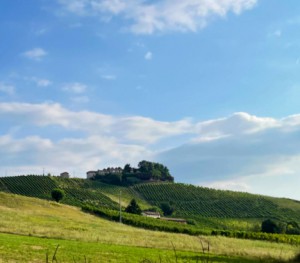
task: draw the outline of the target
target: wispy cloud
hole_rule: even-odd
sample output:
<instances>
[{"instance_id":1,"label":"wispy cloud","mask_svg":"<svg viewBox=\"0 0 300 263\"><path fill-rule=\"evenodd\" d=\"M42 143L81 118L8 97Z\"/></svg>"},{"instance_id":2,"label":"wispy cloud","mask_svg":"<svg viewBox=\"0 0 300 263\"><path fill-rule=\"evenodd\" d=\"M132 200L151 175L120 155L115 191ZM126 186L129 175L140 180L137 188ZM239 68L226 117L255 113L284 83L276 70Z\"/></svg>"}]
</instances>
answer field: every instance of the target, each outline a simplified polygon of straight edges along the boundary
<instances>
[{"instance_id":1,"label":"wispy cloud","mask_svg":"<svg viewBox=\"0 0 300 263\"><path fill-rule=\"evenodd\" d=\"M101 75L101 78L107 80L115 80L117 77L114 75L108 74L106 75Z\"/></svg>"},{"instance_id":2,"label":"wispy cloud","mask_svg":"<svg viewBox=\"0 0 300 263\"><path fill-rule=\"evenodd\" d=\"M12 85L0 82L0 92L4 93L8 95L13 95L15 92L15 87Z\"/></svg>"},{"instance_id":3,"label":"wispy cloud","mask_svg":"<svg viewBox=\"0 0 300 263\"><path fill-rule=\"evenodd\" d=\"M41 28L35 31L36 36L37 35L40 36L46 34L48 30L47 28Z\"/></svg>"},{"instance_id":4,"label":"wispy cloud","mask_svg":"<svg viewBox=\"0 0 300 263\"><path fill-rule=\"evenodd\" d=\"M148 51L145 55L144 58L147 60L152 60L153 55L152 52Z\"/></svg>"},{"instance_id":5,"label":"wispy cloud","mask_svg":"<svg viewBox=\"0 0 300 263\"><path fill-rule=\"evenodd\" d=\"M282 31L281 30L277 30L274 32L274 36L279 37L281 37L282 33Z\"/></svg>"},{"instance_id":6,"label":"wispy cloud","mask_svg":"<svg viewBox=\"0 0 300 263\"><path fill-rule=\"evenodd\" d=\"M27 51L22 53L23 56L30 59L37 61L41 61L43 57L44 57L48 54L47 53L44 49L40 48L33 48L35 49L29 50Z\"/></svg>"},{"instance_id":7,"label":"wispy cloud","mask_svg":"<svg viewBox=\"0 0 300 263\"><path fill-rule=\"evenodd\" d=\"M282 30L278 29L274 31L273 31L267 35L269 36L267 37L275 37L280 38L282 35Z\"/></svg>"},{"instance_id":8,"label":"wispy cloud","mask_svg":"<svg viewBox=\"0 0 300 263\"><path fill-rule=\"evenodd\" d=\"M87 86L84 84L76 82L72 83L68 83L63 85L63 90L69 92L77 94L81 94L85 92L87 90Z\"/></svg>"},{"instance_id":9,"label":"wispy cloud","mask_svg":"<svg viewBox=\"0 0 300 263\"><path fill-rule=\"evenodd\" d=\"M43 79L35 77L32 77L31 80L39 87L47 87L53 84L52 83L51 81L47 79Z\"/></svg>"},{"instance_id":10,"label":"wispy cloud","mask_svg":"<svg viewBox=\"0 0 300 263\"><path fill-rule=\"evenodd\" d=\"M166 0L151 2L139 0L100 0L96 1L92 0L58 0L59 3L68 11L81 16L94 15L105 16L109 15L114 16L119 16L128 21L130 30L135 33L140 34L151 34L155 32L176 31L196 31L206 26L209 21L214 17L224 17L227 13L231 12L239 14L246 10L253 8L258 0L229 0L225 1L209 0Z\"/></svg>"}]
</instances>

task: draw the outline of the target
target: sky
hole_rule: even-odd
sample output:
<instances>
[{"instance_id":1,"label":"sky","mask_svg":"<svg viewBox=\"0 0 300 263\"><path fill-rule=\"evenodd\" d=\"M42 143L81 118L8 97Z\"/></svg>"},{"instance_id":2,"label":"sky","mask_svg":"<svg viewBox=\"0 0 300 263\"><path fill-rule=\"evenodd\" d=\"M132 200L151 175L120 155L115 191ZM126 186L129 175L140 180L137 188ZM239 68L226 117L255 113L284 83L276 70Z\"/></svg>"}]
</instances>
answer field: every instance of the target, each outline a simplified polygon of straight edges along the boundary
<instances>
[{"instance_id":1,"label":"sky","mask_svg":"<svg viewBox=\"0 0 300 263\"><path fill-rule=\"evenodd\" d=\"M1 0L0 8L0 176L49 173L57 175L67 170L72 176L85 178L87 171L130 164L135 167L142 160L160 162L167 166L177 182L295 199L300 200L300 104L300 4L298 0L282 1L252 0L25 0Z\"/></svg>"}]
</instances>

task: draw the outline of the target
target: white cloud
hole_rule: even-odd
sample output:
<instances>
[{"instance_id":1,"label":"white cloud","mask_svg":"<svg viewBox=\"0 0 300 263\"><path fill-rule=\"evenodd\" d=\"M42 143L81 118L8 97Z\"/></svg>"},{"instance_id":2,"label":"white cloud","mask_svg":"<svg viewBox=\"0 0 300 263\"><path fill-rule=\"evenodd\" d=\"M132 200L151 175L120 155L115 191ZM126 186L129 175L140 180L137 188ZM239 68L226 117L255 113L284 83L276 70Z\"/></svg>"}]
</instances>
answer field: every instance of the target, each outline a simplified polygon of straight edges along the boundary
<instances>
[{"instance_id":1,"label":"white cloud","mask_svg":"<svg viewBox=\"0 0 300 263\"><path fill-rule=\"evenodd\" d=\"M108 137L94 136L78 139L63 139L56 142L49 139L42 138L38 136L33 136L17 139L8 135L0 137L0 145L1 161L6 164L5 169L9 171L9 175L36 173L42 174L42 166L48 172L58 174L63 171L76 172L77 176L85 177L86 171L109 166L116 166L125 165L129 160L138 162L141 155L144 156L148 153L144 148L140 146L120 144L113 139Z\"/></svg>"},{"instance_id":2,"label":"white cloud","mask_svg":"<svg viewBox=\"0 0 300 263\"><path fill-rule=\"evenodd\" d=\"M245 134L253 133L271 127L275 127L280 125L278 121L274 119L270 118L263 118L254 116L247 113L241 112L237 112L230 116L225 118L201 122L196 125L196 130L199 135L193 139L195 142L199 141L207 141L225 137L229 136Z\"/></svg>"},{"instance_id":3,"label":"white cloud","mask_svg":"<svg viewBox=\"0 0 300 263\"><path fill-rule=\"evenodd\" d=\"M21 54L27 58L37 61L40 61L43 57L47 55L47 53L44 49L40 48L34 48L34 49L26 51L27 52L25 52Z\"/></svg>"},{"instance_id":4,"label":"white cloud","mask_svg":"<svg viewBox=\"0 0 300 263\"><path fill-rule=\"evenodd\" d=\"M151 54L153 53L148 51L145 55L144 58L147 60L152 60L153 55Z\"/></svg>"},{"instance_id":5,"label":"white cloud","mask_svg":"<svg viewBox=\"0 0 300 263\"><path fill-rule=\"evenodd\" d=\"M291 189L295 189L294 184L300 180L297 176L300 172L298 165L300 158L300 143L298 135L300 131L300 115L294 115L283 119L261 118L244 113L238 113L225 118L203 122L196 124L196 129L199 133L193 143L187 143L183 145L161 153L156 156L156 160L160 161L171 167L177 180L191 183L223 188L234 190L243 190L260 193L270 194L276 196L280 195L300 199L300 194L294 190L289 192L287 189L289 184ZM283 181L287 188L282 188L282 181Z\"/></svg>"},{"instance_id":6,"label":"white cloud","mask_svg":"<svg viewBox=\"0 0 300 263\"><path fill-rule=\"evenodd\" d=\"M253 8L258 0L228 0L224 1L214 0L166 0L151 2L140 0L80 0L57 0L67 11L80 15L98 15L102 17L109 15L112 16L120 16L128 21L130 30L135 33L140 34L151 34L155 32L176 31L196 31L204 27L214 17L224 17L227 13L232 12L238 15L245 10Z\"/></svg>"},{"instance_id":7,"label":"white cloud","mask_svg":"<svg viewBox=\"0 0 300 263\"><path fill-rule=\"evenodd\" d=\"M83 15L87 12L85 10L87 2L86 0L58 0L58 2L64 6L69 11L77 14L78 15Z\"/></svg>"},{"instance_id":8,"label":"white cloud","mask_svg":"<svg viewBox=\"0 0 300 263\"><path fill-rule=\"evenodd\" d=\"M77 94L81 94L85 92L87 88L88 87L84 84L76 82L72 83L68 83L63 86L63 90L69 92Z\"/></svg>"},{"instance_id":9,"label":"white cloud","mask_svg":"<svg viewBox=\"0 0 300 263\"><path fill-rule=\"evenodd\" d=\"M68 130L76 130L83 131L89 134L93 135L97 134L105 136L113 136L123 143L136 143L145 145L156 142L167 137L179 135L186 133L190 133L191 127L191 123L187 120L182 120L175 122L161 122L148 118L137 116L121 117L85 111L74 112L67 109L58 104L40 104L18 103L0 103L0 117L5 116L14 120L20 125L30 124L34 126L46 127L47 126L60 126Z\"/></svg>"},{"instance_id":10,"label":"white cloud","mask_svg":"<svg viewBox=\"0 0 300 263\"><path fill-rule=\"evenodd\" d=\"M80 170L83 177L86 170L99 168L111 165L123 165L128 162L134 164L142 159L155 160L167 165L177 181L228 189L295 198L300 200L300 195L298 188L300 181L299 173L300 151L300 115L294 115L279 119L254 116L246 113L236 113L224 118L199 122L194 122L188 118L172 122L160 121L140 116L116 116L87 111L71 111L58 104L0 103L0 120L2 124L9 123L7 130L11 132L0 137L0 155L1 163L5 163L16 170L27 169L39 169L44 166L57 172L61 170ZM29 126L32 134L25 137L20 136L23 130L28 131ZM53 128L58 131L54 134L47 132ZM14 127L19 127L13 133Z\"/></svg>"},{"instance_id":11,"label":"white cloud","mask_svg":"<svg viewBox=\"0 0 300 263\"><path fill-rule=\"evenodd\" d=\"M203 183L202 181L201 185L213 188L238 191L249 192L266 195L281 197L287 197L300 200L300 195L298 189L300 182L299 171L298 164L300 160L300 156L291 157L290 160L284 163L275 164L270 166L268 170L264 172L250 175L237 177L233 179Z\"/></svg>"},{"instance_id":12,"label":"white cloud","mask_svg":"<svg viewBox=\"0 0 300 263\"><path fill-rule=\"evenodd\" d=\"M0 92L4 93L8 95L13 95L15 92L15 87L13 85L7 84L0 82Z\"/></svg>"}]
</instances>

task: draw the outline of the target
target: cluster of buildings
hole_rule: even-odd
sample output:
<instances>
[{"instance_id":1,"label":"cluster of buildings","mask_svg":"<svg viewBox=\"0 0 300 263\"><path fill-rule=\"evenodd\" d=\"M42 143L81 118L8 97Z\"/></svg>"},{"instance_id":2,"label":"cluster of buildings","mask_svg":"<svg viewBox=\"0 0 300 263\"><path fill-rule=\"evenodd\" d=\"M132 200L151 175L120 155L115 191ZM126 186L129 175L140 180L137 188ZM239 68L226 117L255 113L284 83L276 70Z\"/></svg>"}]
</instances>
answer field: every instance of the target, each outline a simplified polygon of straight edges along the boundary
<instances>
[{"instance_id":1,"label":"cluster of buildings","mask_svg":"<svg viewBox=\"0 0 300 263\"><path fill-rule=\"evenodd\" d=\"M89 179L93 178L97 175L101 175L114 174L121 174L123 171L124 170L120 167L109 167L101 170L93 171L92 170L87 172L86 175L87 175L87 179Z\"/></svg>"},{"instance_id":2,"label":"cluster of buildings","mask_svg":"<svg viewBox=\"0 0 300 263\"><path fill-rule=\"evenodd\" d=\"M93 170L87 172L86 175L87 179L89 179L93 178L97 175L117 174L121 174L123 171L124 170L120 167L109 167L104 169L95 171ZM65 178L70 178L70 174L67 172L62 172L61 174L60 172L60 177Z\"/></svg>"}]
</instances>

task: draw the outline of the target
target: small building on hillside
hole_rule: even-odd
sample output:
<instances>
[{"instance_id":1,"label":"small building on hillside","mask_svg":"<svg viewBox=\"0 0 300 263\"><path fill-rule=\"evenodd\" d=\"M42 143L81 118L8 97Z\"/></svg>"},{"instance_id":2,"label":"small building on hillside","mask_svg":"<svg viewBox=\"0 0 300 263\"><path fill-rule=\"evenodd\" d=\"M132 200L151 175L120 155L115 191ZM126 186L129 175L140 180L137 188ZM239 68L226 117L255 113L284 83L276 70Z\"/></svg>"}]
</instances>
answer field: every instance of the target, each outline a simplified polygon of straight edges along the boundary
<instances>
[{"instance_id":1,"label":"small building on hillside","mask_svg":"<svg viewBox=\"0 0 300 263\"><path fill-rule=\"evenodd\" d=\"M149 211L145 211L141 213L143 214L141 215L148 217L159 219L160 217L160 213L158 212Z\"/></svg>"},{"instance_id":2,"label":"small building on hillside","mask_svg":"<svg viewBox=\"0 0 300 263\"><path fill-rule=\"evenodd\" d=\"M65 178L70 178L70 176L68 172L62 172L60 175L60 177Z\"/></svg>"},{"instance_id":3,"label":"small building on hillside","mask_svg":"<svg viewBox=\"0 0 300 263\"><path fill-rule=\"evenodd\" d=\"M89 171L85 174L87 174L87 179L89 179L94 178L97 173L97 171Z\"/></svg>"}]
</instances>

